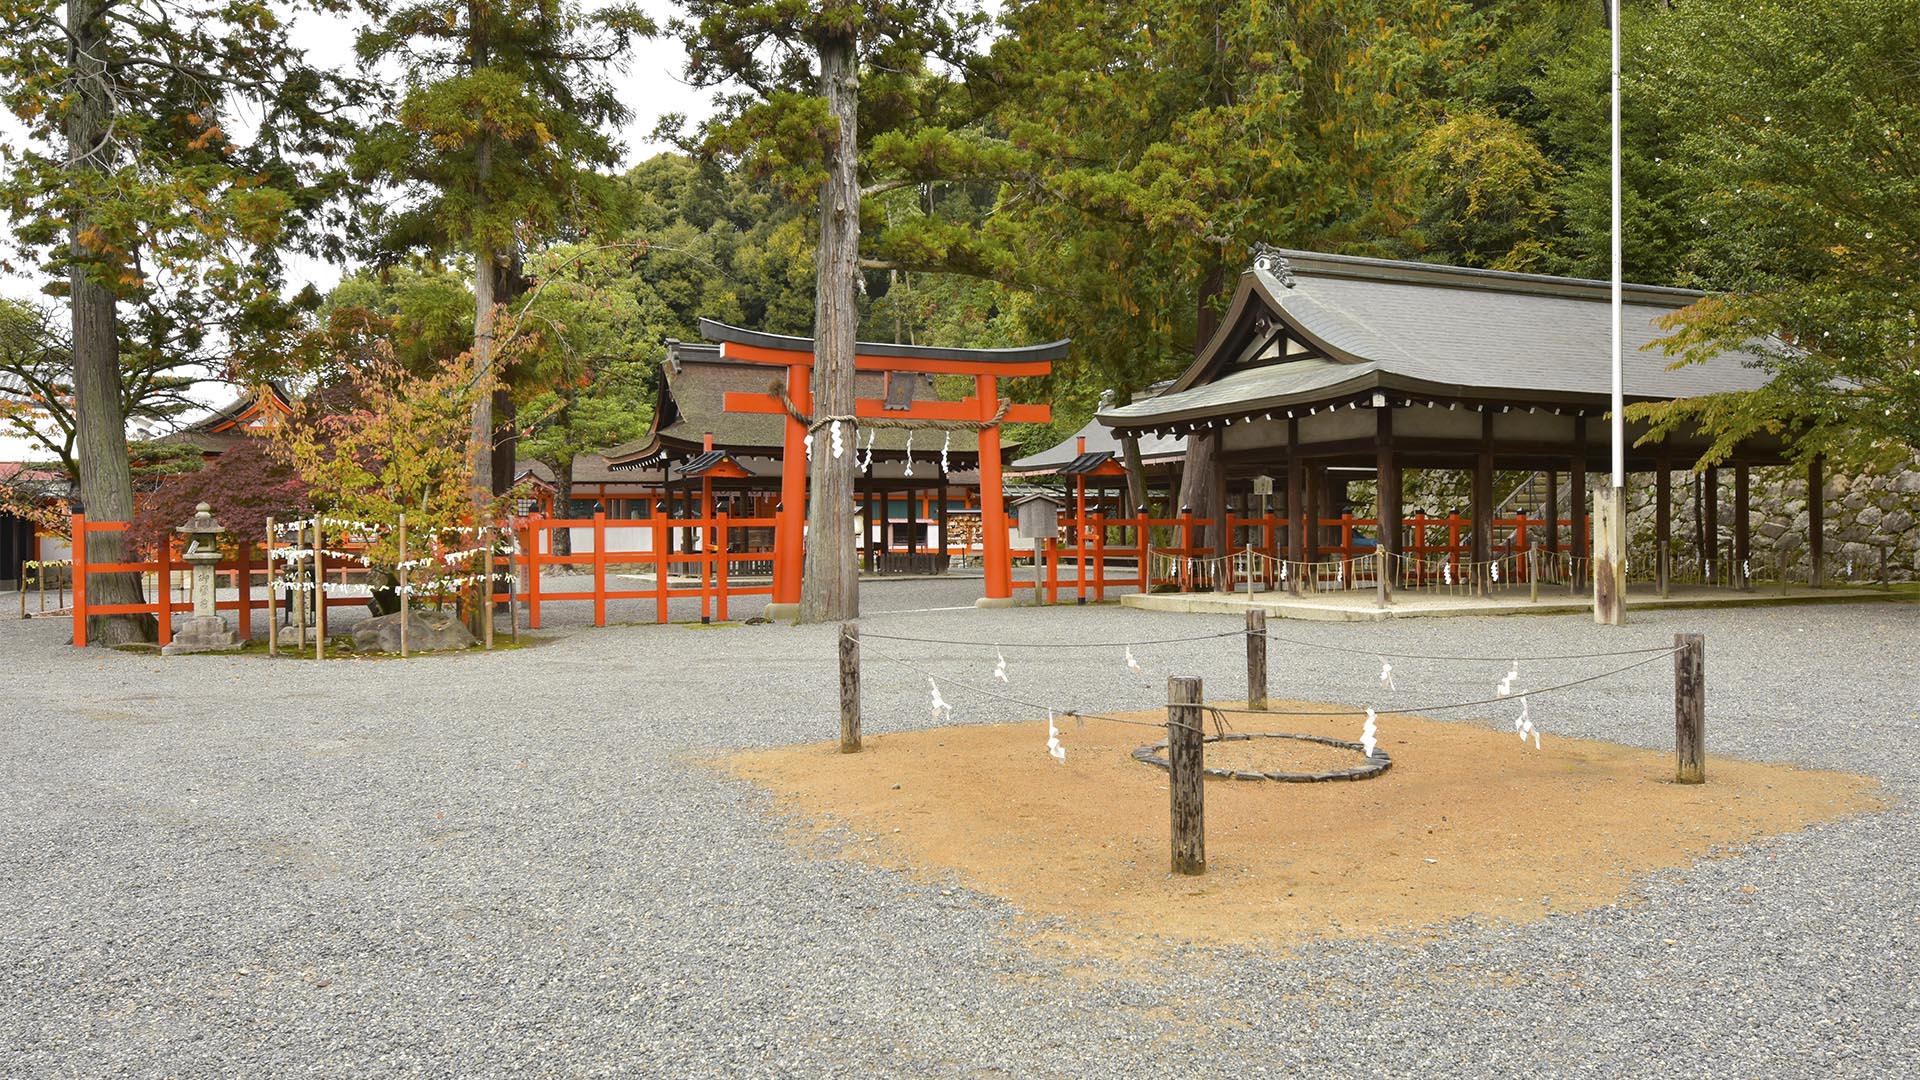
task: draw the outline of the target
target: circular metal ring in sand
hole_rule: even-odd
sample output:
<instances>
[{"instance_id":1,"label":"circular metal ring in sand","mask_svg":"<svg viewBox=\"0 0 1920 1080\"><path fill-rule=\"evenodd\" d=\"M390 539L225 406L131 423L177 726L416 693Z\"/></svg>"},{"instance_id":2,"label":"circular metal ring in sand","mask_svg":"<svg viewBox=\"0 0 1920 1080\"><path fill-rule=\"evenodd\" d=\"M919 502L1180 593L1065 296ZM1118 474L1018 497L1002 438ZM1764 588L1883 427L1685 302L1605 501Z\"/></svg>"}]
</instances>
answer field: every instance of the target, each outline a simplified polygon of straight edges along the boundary
<instances>
[{"instance_id":1,"label":"circular metal ring in sand","mask_svg":"<svg viewBox=\"0 0 1920 1080\"><path fill-rule=\"evenodd\" d=\"M1348 770L1308 773L1266 772L1224 769L1208 767L1203 770L1205 775L1238 780L1266 780L1291 783L1355 781L1373 778L1391 767L1391 759L1385 750L1376 746L1371 755L1367 755L1361 743L1314 735L1287 733L1234 733L1204 736L1203 742L1208 743L1252 740L1258 738L1292 739L1351 750L1364 755L1364 764ZM1132 755L1138 761L1170 771L1170 763L1164 755L1168 742L1163 741L1135 749Z\"/></svg>"}]
</instances>

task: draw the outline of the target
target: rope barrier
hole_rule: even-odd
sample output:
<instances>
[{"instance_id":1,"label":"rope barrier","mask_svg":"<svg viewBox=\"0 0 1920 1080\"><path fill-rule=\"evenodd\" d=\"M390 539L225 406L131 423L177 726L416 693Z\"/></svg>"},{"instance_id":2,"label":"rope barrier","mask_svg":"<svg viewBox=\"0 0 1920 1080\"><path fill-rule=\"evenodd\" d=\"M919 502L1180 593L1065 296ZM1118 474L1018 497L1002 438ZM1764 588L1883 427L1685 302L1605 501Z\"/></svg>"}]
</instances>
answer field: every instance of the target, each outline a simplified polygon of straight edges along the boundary
<instances>
[{"instance_id":1,"label":"rope barrier","mask_svg":"<svg viewBox=\"0 0 1920 1080\"><path fill-rule=\"evenodd\" d=\"M1503 653L1473 656L1430 654L1411 654L1326 644L1280 636L1268 630L1268 640L1301 647L1348 654L1396 659L1476 663L1505 661L1532 662L1615 658L1673 651L1670 645L1662 645L1631 649L1572 654L1511 655ZM863 628L861 638L935 645L983 648L1069 649L1073 648L1104 649L1122 648L1137 644L1142 646L1186 643L1244 636L1245 629L1236 629L1209 634L1170 638L1122 640L1107 642L1038 642L984 641L927 638L869 632Z\"/></svg>"},{"instance_id":2,"label":"rope barrier","mask_svg":"<svg viewBox=\"0 0 1920 1080\"><path fill-rule=\"evenodd\" d=\"M1244 636L1245 631L1239 629L1217 633L1184 637L1104 642L1043 642L975 641L923 638L870 632L862 628L861 639L878 639L938 645L990 648L1095 648L1108 649L1129 647L1134 644L1155 645L1214 640L1227 637Z\"/></svg>"},{"instance_id":3,"label":"rope barrier","mask_svg":"<svg viewBox=\"0 0 1920 1080\"><path fill-rule=\"evenodd\" d=\"M1170 721L1162 722L1140 721L1071 709L1062 709L1018 698L952 678L946 678L944 683L1029 709L1043 710L1050 713L1082 720L1090 719L1157 730L1176 727L1186 730L1196 730L1205 735L1205 729ZM941 679L929 671L878 649L871 649L864 641L869 635L863 633L860 650L863 655L868 652L930 679ZM1225 719L1220 716L1219 721L1224 732Z\"/></svg>"},{"instance_id":4,"label":"rope barrier","mask_svg":"<svg viewBox=\"0 0 1920 1080\"><path fill-rule=\"evenodd\" d=\"M1304 716L1358 717L1366 715L1370 711L1376 716L1409 715L1452 710L1510 701L1550 693L1613 676L1680 652L1681 648L1668 647L1659 653L1598 674L1524 692L1516 691L1507 695L1458 703L1411 707L1399 709L1349 710L1284 710L1281 715ZM1272 715L1274 711L1219 706L1215 708L1224 713L1256 715Z\"/></svg>"}]
</instances>

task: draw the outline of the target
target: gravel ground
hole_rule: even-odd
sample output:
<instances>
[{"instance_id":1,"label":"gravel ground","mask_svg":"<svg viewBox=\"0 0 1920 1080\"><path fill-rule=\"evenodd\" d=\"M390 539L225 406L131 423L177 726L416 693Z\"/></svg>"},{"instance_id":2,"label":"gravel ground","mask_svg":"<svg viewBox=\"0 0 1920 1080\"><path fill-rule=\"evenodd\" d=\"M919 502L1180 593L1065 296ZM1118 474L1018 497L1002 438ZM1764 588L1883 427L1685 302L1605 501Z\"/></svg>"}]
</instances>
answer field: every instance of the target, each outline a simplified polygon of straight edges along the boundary
<instances>
[{"instance_id":1,"label":"gravel ground","mask_svg":"<svg viewBox=\"0 0 1920 1080\"><path fill-rule=\"evenodd\" d=\"M0 620L8 689L0 709L0 1077L396 1076L665 1077L1661 1076L1912 1076L1920 1065L1919 848L1913 843L1920 606L1893 604L1645 614L1621 631L1571 617L1274 625L1274 633L1368 650L1487 654L1482 664L1395 661L1400 704L1484 696L1513 655L1662 644L1680 629L1707 633L1712 751L1860 771L1881 777L1897 806L1648 881L1634 902L1525 927L1465 925L1427 942L1331 942L1290 957L1187 949L1146 976L1088 977L1024 946L1012 910L991 898L792 848L767 797L700 764L726 749L827 739L836 723L832 628L643 626L553 630L539 647L499 654L310 664L64 649L60 622ZM1231 617L1147 613L1110 607L966 611L978 581L893 581L866 588L868 730L927 724L925 677L879 657L881 633L1005 642L1015 692L1067 708L1150 707L1167 673L1201 674L1216 699L1242 692L1238 642L1143 643L1233 627ZM1670 666L1663 662L1532 702L1543 732L1671 745ZM1351 702L1378 697L1376 658L1276 645L1272 662L1275 695ZM884 651L962 682L987 683L993 650L887 642ZM1029 716L946 681L942 690L966 722ZM1029 641L1129 641L1149 676L1129 675L1119 647L1038 652ZM1523 686L1604 669L1593 662L1522 664Z\"/></svg>"}]
</instances>

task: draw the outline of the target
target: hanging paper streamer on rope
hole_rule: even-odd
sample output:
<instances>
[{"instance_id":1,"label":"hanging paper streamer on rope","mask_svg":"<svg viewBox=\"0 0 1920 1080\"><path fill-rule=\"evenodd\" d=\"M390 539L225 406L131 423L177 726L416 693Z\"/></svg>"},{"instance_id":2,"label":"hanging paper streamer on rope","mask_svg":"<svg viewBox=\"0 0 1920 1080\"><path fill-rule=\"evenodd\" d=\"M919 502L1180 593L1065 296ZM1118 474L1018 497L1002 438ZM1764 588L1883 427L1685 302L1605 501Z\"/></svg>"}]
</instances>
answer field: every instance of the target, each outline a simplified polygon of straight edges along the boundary
<instances>
[{"instance_id":1,"label":"hanging paper streamer on rope","mask_svg":"<svg viewBox=\"0 0 1920 1080\"><path fill-rule=\"evenodd\" d=\"M1396 691L1397 687L1392 673L1393 669L1391 663L1384 657L1380 657L1382 666L1379 678L1381 687L1390 691Z\"/></svg>"},{"instance_id":2,"label":"hanging paper streamer on rope","mask_svg":"<svg viewBox=\"0 0 1920 1080\"><path fill-rule=\"evenodd\" d=\"M845 446L841 421L835 420L830 422L830 435L833 458L838 459L843 456Z\"/></svg>"},{"instance_id":3,"label":"hanging paper streamer on rope","mask_svg":"<svg viewBox=\"0 0 1920 1080\"><path fill-rule=\"evenodd\" d=\"M1066 751L1059 741L1059 732L1055 725L1053 711L1049 708L1047 751L1058 762L1064 763Z\"/></svg>"},{"instance_id":4,"label":"hanging paper streamer on rope","mask_svg":"<svg viewBox=\"0 0 1920 1080\"><path fill-rule=\"evenodd\" d=\"M948 457L951 443L951 430L944 433L943 444L940 455L940 470L943 475L950 473Z\"/></svg>"},{"instance_id":5,"label":"hanging paper streamer on rope","mask_svg":"<svg viewBox=\"0 0 1920 1080\"><path fill-rule=\"evenodd\" d=\"M1743 580L1751 580L1751 574L1750 560L1743 559L1742 564L1742 574Z\"/></svg>"},{"instance_id":6,"label":"hanging paper streamer on rope","mask_svg":"<svg viewBox=\"0 0 1920 1080\"><path fill-rule=\"evenodd\" d=\"M1494 584L1498 584L1500 580L1499 561L1495 561L1490 564L1490 572L1491 580Z\"/></svg>"},{"instance_id":7,"label":"hanging paper streamer on rope","mask_svg":"<svg viewBox=\"0 0 1920 1080\"><path fill-rule=\"evenodd\" d=\"M1523 744L1531 735L1536 749L1540 749L1540 738L1539 733L1530 718L1530 711L1527 697L1523 695L1520 699L1521 705L1521 710L1516 720L1515 727Z\"/></svg>"},{"instance_id":8,"label":"hanging paper streamer on rope","mask_svg":"<svg viewBox=\"0 0 1920 1080\"><path fill-rule=\"evenodd\" d=\"M871 470L873 463L873 452L877 430L870 429L866 445L864 460L860 467L864 470Z\"/></svg>"},{"instance_id":9,"label":"hanging paper streamer on rope","mask_svg":"<svg viewBox=\"0 0 1920 1080\"><path fill-rule=\"evenodd\" d=\"M913 463L912 454L914 433L912 429L909 429L905 449L905 464L904 475L909 476L913 476Z\"/></svg>"},{"instance_id":10,"label":"hanging paper streamer on rope","mask_svg":"<svg viewBox=\"0 0 1920 1080\"><path fill-rule=\"evenodd\" d=\"M931 690L930 706L932 718L937 721L950 722L952 718L952 707L943 698L934 679L929 675L929 682Z\"/></svg>"},{"instance_id":11,"label":"hanging paper streamer on rope","mask_svg":"<svg viewBox=\"0 0 1920 1080\"><path fill-rule=\"evenodd\" d=\"M1453 584L1453 574L1450 560L1442 563L1443 577L1445 585L1450 586Z\"/></svg>"},{"instance_id":12,"label":"hanging paper streamer on rope","mask_svg":"<svg viewBox=\"0 0 1920 1080\"><path fill-rule=\"evenodd\" d=\"M1377 717L1374 709L1368 708L1366 712L1366 717L1360 741L1366 756L1371 757L1377 742Z\"/></svg>"},{"instance_id":13,"label":"hanging paper streamer on rope","mask_svg":"<svg viewBox=\"0 0 1920 1080\"><path fill-rule=\"evenodd\" d=\"M803 443L806 459L810 462L813 451L814 435L810 432L803 437Z\"/></svg>"},{"instance_id":14,"label":"hanging paper streamer on rope","mask_svg":"<svg viewBox=\"0 0 1920 1080\"><path fill-rule=\"evenodd\" d=\"M1510 668L1509 672L1500 680L1496 687L1496 695L1503 698L1510 696L1513 691L1516 682L1519 676L1516 659Z\"/></svg>"},{"instance_id":15,"label":"hanging paper streamer on rope","mask_svg":"<svg viewBox=\"0 0 1920 1080\"><path fill-rule=\"evenodd\" d=\"M992 674L994 679L1003 684L1008 684L1010 681L1007 671L1005 658L1000 649L996 647L997 662Z\"/></svg>"},{"instance_id":16,"label":"hanging paper streamer on rope","mask_svg":"<svg viewBox=\"0 0 1920 1080\"><path fill-rule=\"evenodd\" d=\"M1336 585L1344 586L1345 580L1344 572L1345 568L1345 562L1343 561L1336 564Z\"/></svg>"},{"instance_id":17,"label":"hanging paper streamer on rope","mask_svg":"<svg viewBox=\"0 0 1920 1080\"><path fill-rule=\"evenodd\" d=\"M1128 668L1133 674L1144 676L1145 672L1132 653L1130 645L1127 645L1125 652L1125 661Z\"/></svg>"},{"instance_id":18,"label":"hanging paper streamer on rope","mask_svg":"<svg viewBox=\"0 0 1920 1080\"><path fill-rule=\"evenodd\" d=\"M1288 579L1288 568L1289 564L1285 561L1280 561L1279 580L1282 583L1286 583Z\"/></svg>"}]
</instances>

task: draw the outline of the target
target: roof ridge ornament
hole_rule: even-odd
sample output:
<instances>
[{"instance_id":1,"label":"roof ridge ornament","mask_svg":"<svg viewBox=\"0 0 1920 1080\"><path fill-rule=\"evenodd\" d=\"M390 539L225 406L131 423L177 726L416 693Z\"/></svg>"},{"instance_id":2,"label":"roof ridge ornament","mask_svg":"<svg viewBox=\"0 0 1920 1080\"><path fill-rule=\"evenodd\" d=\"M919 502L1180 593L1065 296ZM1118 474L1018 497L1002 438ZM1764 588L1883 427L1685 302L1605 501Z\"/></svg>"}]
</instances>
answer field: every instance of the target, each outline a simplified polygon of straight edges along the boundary
<instances>
[{"instance_id":1,"label":"roof ridge ornament","mask_svg":"<svg viewBox=\"0 0 1920 1080\"><path fill-rule=\"evenodd\" d=\"M1252 265L1254 269L1264 271L1272 275L1285 287L1292 288L1295 284L1292 266L1280 249L1263 242L1256 242L1250 248L1253 258Z\"/></svg>"}]
</instances>

